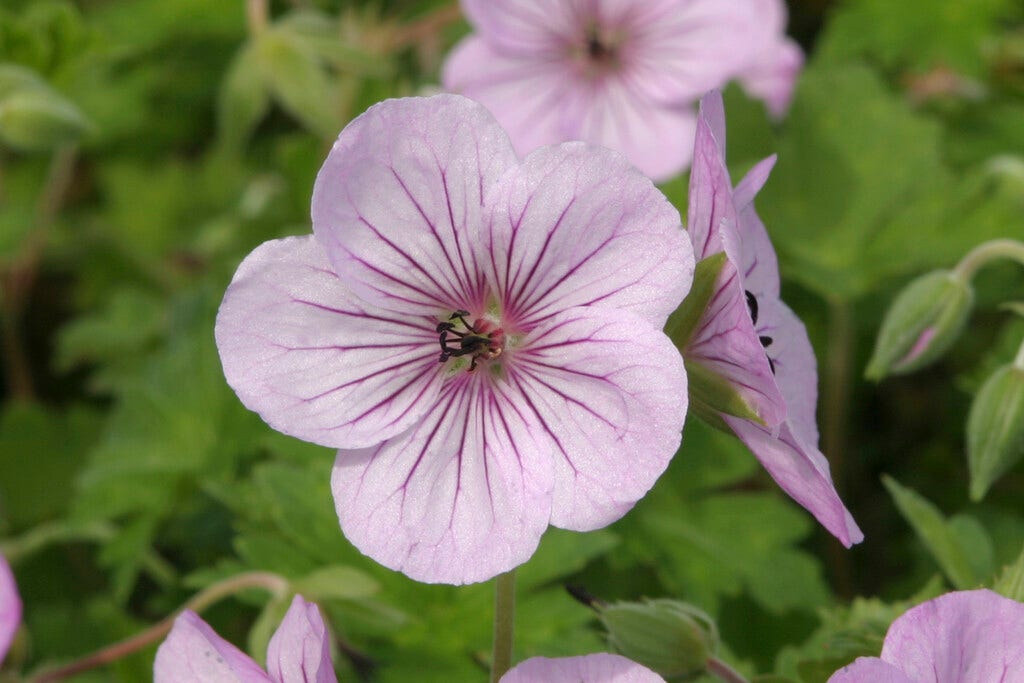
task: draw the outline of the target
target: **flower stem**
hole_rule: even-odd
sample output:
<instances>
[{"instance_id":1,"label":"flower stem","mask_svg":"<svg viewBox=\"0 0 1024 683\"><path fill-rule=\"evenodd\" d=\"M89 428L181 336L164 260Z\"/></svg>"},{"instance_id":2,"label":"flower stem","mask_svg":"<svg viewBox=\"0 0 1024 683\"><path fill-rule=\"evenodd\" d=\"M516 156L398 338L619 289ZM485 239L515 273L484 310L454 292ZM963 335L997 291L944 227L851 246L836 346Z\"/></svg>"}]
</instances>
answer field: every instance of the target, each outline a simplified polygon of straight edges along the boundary
<instances>
[{"instance_id":1,"label":"flower stem","mask_svg":"<svg viewBox=\"0 0 1024 683\"><path fill-rule=\"evenodd\" d=\"M178 614L185 610L201 611L222 599L246 589L263 588L275 595L282 595L288 588L288 582L279 575L267 572L250 572L235 576L212 585L201 591L188 601L176 612L138 634L108 646L71 663L38 674L28 679L28 683L49 683L61 680L85 671L108 664L137 651L163 638L170 630Z\"/></svg>"},{"instance_id":2,"label":"flower stem","mask_svg":"<svg viewBox=\"0 0 1024 683\"><path fill-rule=\"evenodd\" d=\"M265 30L268 23L269 15L268 0L246 0L246 12L249 31L251 36L258 36Z\"/></svg>"},{"instance_id":3,"label":"flower stem","mask_svg":"<svg viewBox=\"0 0 1024 683\"><path fill-rule=\"evenodd\" d=\"M495 579L495 605L491 675L490 683L497 683L501 678L511 667L514 632L515 588L515 569L500 575Z\"/></svg>"},{"instance_id":4,"label":"flower stem","mask_svg":"<svg viewBox=\"0 0 1024 683\"><path fill-rule=\"evenodd\" d=\"M733 669L727 664L721 660L709 655L707 662L707 672L719 679L727 683L750 683L741 674Z\"/></svg>"},{"instance_id":5,"label":"flower stem","mask_svg":"<svg viewBox=\"0 0 1024 683\"><path fill-rule=\"evenodd\" d=\"M1015 260L1024 265L1024 243L1010 239L997 239L980 244L965 255L953 270L953 274L969 282L977 271L992 260L1003 258L1009 258Z\"/></svg>"}]
</instances>

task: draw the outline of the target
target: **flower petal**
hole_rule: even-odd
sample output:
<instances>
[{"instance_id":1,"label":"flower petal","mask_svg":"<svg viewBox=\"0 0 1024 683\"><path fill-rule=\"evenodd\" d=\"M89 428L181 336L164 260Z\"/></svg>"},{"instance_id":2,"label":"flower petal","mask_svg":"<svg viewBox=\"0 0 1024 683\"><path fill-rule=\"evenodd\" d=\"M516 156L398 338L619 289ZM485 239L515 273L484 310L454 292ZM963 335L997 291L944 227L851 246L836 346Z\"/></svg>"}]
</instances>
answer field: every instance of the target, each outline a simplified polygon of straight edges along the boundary
<instances>
[{"instance_id":1,"label":"flower petal","mask_svg":"<svg viewBox=\"0 0 1024 683\"><path fill-rule=\"evenodd\" d=\"M500 683L663 683L664 679L645 667L619 655L599 653L584 656L557 658L535 657L522 662L509 671L501 678Z\"/></svg>"},{"instance_id":2,"label":"flower petal","mask_svg":"<svg viewBox=\"0 0 1024 683\"><path fill-rule=\"evenodd\" d=\"M516 0L512 1L480 0L462 0L460 4L467 17L484 38L504 52L533 55L548 53L565 45L583 31L585 15L584 10L587 3L574 0L553 3L548 0Z\"/></svg>"},{"instance_id":3,"label":"flower petal","mask_svg":"<svg viewBox=\"0 0 1024 683\"><path fill-rule=\"evenodd\" d=\"M344 128L318 175L313 191L312 214L314 232L340 279L360 297L383 308L416 316L479 306L484 296L473 249L481 221L481 198L488 187L518 161L506 134L484 106L458 95L439 95L428 98L409 98L381 101Z\"/></svg>"},{"instance_id":4,"label":"flower petal","mask_svg":"<svg viewBox=\"0 0 1024 683\"><path fill-rule=\"evenodd\" d=\"M168 636L158 649L154 664L154 683L180 683L185 680L191 683L272 683L266 673L250 658L233 645L222 638L194 612L186 611L177 617Z\"/></svg>"},{"instance_id":5,"label":"flower petal","mask_svg":"<svg viewBox=\"0 0 1024 683\"><path fill-rule=\"evenodd\" d=\"M877 658L871 657L859 657L851 664L836 672L828 679L828 683L921 683L921 681L910 678L896 667Z\"/></svg>"},{"instance_id":6,"label":"flower petal","mask_svg":"<svg viewBox=\"0 0 1024 683\"><path fill-rule=\"evenodd\" d=\"M777 159L773 155L755 165L734 189L734 200L738 213L738 237L743 286L759 299L768 298L778 299L780 291L780 278L776 253L763 223L756 212L753 203L754 198L766 181Z\"/></svg>"},{"instance_id":7,"label":"flower petal","mask_svg":"<svg viewBox=\"0 0 1024 683\"><path fill-rule=\"evenodd\" d=\"M435 329L437 318L418 318L377 311L359 302L335 274L314 237L268 241L252 252L239 267L218 313L215 334L226 378L245 405L277 430L320 445L355 447L370 446L405 430L415 423L437 395L442 377Z\"/></svg>"},{"instance_id":8,"label":"flower petal","mask_svg":"<svg viewBox=\"0 0 1024 683\"><path fill-rule=\"evenodd\" d=\"M0 663L2 663L9 649L21 621L22 611L22 604L11 568L4 557L0 554Z\"/></svg>"},{"instance_id":9,"label":"flower petal","mask_svg":"<svg viewBox=\"0 0 1024 683\"><path fill-rule=\"evenodd\" d=\"M887 633L881 657L904 671L910 679L921 681L1001 681L1006 683L1024 680L1024 604L987 590L975 590L950 593L912 608L894 622Z\"/></svg>"},{"instance_id":10,"label":"flower petal","mask_svg":"<svg viewBox=\"0 0 1024 683\"><path fill-rule=\"evenodd\" d=\"M521 401L483 366L474 373L459 372L446 382L435 405L415 428L374 448L338 452L332 479L336 508L345 535L354 545L376 561L420 581L458 584L484 581L523 563L532 555L549 521L552 483L550 445L525 419Z\"/></svg>"},{"instance_id":11,"label":"flower petal","mask_svg":"<svg viewBox=\"0 0 1024 683\"><path fill-rule=\"evenodd\" d=\"M504 177L487 197L488 220L481 246L490 262L491 277L506 318L526 327L569 307L589 305L633 311L659 329L690 287L694 266L690 242L680 226L678 213L658 190L616 153L578 143L542 148L528 157L520 168Z\"/></svg>"},{"instance_id":12,"label":"flower petal","mask_svg":"<svg viewBox=\"0 0 1024 683\"><path fill-rule=\"evenodd\" d=\"M299 595L295 595L288 611L268 644L267 659L268 672L275 683L337 683L337 679L333 668L327 631L317 605L307 602Z\"/></svg>"},{"instance_id":13,"label":"flower petal","mask_svg":"<svg viewBox=\"0 0 1024 683\"><path fill-rule=\"evenodd\" d=\"M520 404L533 413L536 421L552 443L555 482L551 516L552 525L575 530L589 530L602 527L621 517L652 487L678 448L687 407L687 378L680 353L663 333L629 312L584 306L559 313L531 332L523 341L509 367L509 381L521 395Z\"/></svg>"},{"instance_id":14,"label":"flower petal","mask_svg":"<svg viewBox=\"0 0 1024 683\"><path fill-rule=\"evenodd\" d=\"M803 67L804 57L802 50L793 40L783 37L770 46L751 62L751 66L743 70L740 75L740 82L745 91L752 96L762 100L771 116L777 120L786 113L792 98L798 76Z\"/></svg>"}]
</instances>

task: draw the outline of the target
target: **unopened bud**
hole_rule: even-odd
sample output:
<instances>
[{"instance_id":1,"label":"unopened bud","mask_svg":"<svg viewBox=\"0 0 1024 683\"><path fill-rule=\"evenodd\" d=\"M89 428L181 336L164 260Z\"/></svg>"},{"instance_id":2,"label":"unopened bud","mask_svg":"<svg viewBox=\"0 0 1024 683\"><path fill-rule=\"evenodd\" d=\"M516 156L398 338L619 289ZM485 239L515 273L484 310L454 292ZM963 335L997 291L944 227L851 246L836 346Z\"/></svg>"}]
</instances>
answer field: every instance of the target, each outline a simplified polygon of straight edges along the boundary
<instances>
[{"instance_id":1,"label":"unopened bud","mask_svg":"<svg viewBox=\"0 0 1024 683\"><path fill-rule=\"evenodd\" d=\"M967 422L967 438L968 460L971 480L970 487L971 498L976 501L981 500L991 485L1024 455L1024 368L1011 364L1000 368L987 379L974 399Z\"/></svg>"},{"instance_id":2,"label":"unopened bud","mask_svg":"<svg viewBox=\"0 0 1024 683\"><path fill-rule=\"evenodd\" d=\"M969 281L951 272L942 270L924 275L910 283L896 298L885 317L866 374L869 379L878 380L890 374L904 374L922 368L942 356L959 336L972 309L974 296Z\"/></svg>"},{"instance_id":3,"label":"unopened bud","mask_svg":"<svg viewBox=\"0 0 1024 683\"><path fill-rule=\"evenodd\" d=\"M675 600L659 599L636 603L619 603L598 608L600 617L609 634L610 643L620 654L655 671L666 678L695 677L705 671L708 659L714 653L718 643L717 629L710 617L693 606Z\"/></svg>"}]
</instances>

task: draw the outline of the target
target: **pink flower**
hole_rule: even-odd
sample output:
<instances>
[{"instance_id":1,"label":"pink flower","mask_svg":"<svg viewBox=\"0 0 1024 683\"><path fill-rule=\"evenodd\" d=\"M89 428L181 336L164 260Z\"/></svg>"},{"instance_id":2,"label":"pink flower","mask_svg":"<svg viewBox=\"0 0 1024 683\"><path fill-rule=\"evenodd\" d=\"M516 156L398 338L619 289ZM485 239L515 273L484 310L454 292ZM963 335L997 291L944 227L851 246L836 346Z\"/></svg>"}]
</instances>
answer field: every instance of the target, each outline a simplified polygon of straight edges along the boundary
<instances>
[{"instance_id":1,"label":"pink flower","mask_svg":"<svg viewBox=\"0 0 1024 683\"><path fill-rule=\"evenodd\" d=\"M779 298L780 281L776 257L765 228L753 208L753 198L764 184L775 161L774 156L761 162L733 190L724 159L725 123L721 95L713 91L701 101L689 195L688 226L698 261L724 251L727 258L716 282L716 290L683 353L688 365L697 364L729 381L758 419L746 419L721 413L720 418L746 444L780 486L811 513L847 547L864 538L833 487L827 461L819 450L816 420L817 383L816 362L804 325Z\"/></svg>"},{"instance_id":2,"label":"pink flower","mask_svg":"<svg viewBox=\"0 0 1024 683\"><path fill-rule=\"evenodd\" d=\"M500 683L664 683L664 679L649 669L619 655L600 653L589 655L554 659L542 657L535 657L522 662L509 671L501 678Z\"/></svg>"},{"instance_id":3,"label":"pink flower","mask_svg":"<svg viewBox=\"0 0 1024 683\"><path fill-rule=\"evenodd\" d=\"M296 595L282 622L268 644L266 673L249 657L219 635L193 611L185 611L175 621L173 628L157 651L154 666L154 683L309 683L336 683L327 631L317 606Z\"/></svg>"},{"instance_id":4,"label":"pink flower","mask_svg":"<svg viewBox=\"0 0 1024 683\"><path fill-rule=\"evenodd\" d=\"M831 676L828 683L1011 683L1024 680L1024 604L1001 596L988 589L949 593L912 608L892 623L886 635L880 658L862 657Z\"/></svg>"},{"instance_id":5,"label":"pink flower","mask_svg":"<svg viewBox=\"0 0 1024 683\"><path fill-rule=\"evenodd\" d=\"M4 557L0 554L0 664L4 660L21 621L22 613L22 604L11 568Z\"/></svg>"},{"instance_id":6,"label":"pink flower","mask_svg":"<svg viewBox=\"0 0 1024 683\"><path fill-rule=\"evenodd\" d=\"M679 445L686 409L686 375L679 353L660 329L686 293L692 278L692 250L677 213L665 198L618 154L578 143L542 148L519 162L505 133L485 108L460 96L383 101L344 129L318 176L313 195L313 236L272 241L259 246L239 267L218 314L216 336L227 380L245 404L277 430L338 449L332 483L341 528L352 543L379 562L424 582L481 582L529 559L548 524L575 530L599 529L622 516L654 483Z\"/></svg>"},{"instance_id":7,"label":"pink flower","mask_svg":"<svg viewBox=\"0 0 1024 683\"><path fill-rule=\"evenodd\" d=\"M739 76L749 90L766 101L773 114L781 114L787 106L802 59L799 49L784 34L786 15L783 0L566 0L558 3L539 0L462 0L463 9L476 32L453 49L441 77L445 88L471 97L488 106L508 132L521 155L539 146L569 140L584 140L620 151L643 172L659 182L680 173L690 162L695 124L694 103L705 92Z\"/></svg>"}]
</instances>

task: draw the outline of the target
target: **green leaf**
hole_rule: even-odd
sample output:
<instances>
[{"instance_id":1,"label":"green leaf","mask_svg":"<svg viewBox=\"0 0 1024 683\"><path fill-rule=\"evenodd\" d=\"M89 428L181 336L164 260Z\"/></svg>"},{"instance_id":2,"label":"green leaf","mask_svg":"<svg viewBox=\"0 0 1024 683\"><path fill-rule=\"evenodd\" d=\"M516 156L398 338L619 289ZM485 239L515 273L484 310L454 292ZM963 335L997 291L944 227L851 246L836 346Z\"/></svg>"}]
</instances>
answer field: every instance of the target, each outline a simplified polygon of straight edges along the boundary
<instances>
[{"instance_id":1,"label":"green leaf","mask_svg":"<svg viewBox=\"0 0 1024 683\"><path fill-rule=\"evenodd\" d=\"M229 67L218 95L218 131L222 145L231 150L236 150L244 144L270 107L270 95L261 71L261 67L256 49L247 43L236 55Z\"/></svg>"},{"instance_id":2,"label":"green leaf","mask_svg":"<svg viewBox=\"0 0 1024 683\"><path fill-rule=\"evenodd\" d=\"M250 655L259 663L265 666L266 660L267 647L273 635L280 625L290 606L292 596L288 595L272 596L266 603L249 631L247 642L247 648Z\"/></svg>"},{"instance_id":3,"label":"green leaf","mask_svg":"<svg viewBox=\"0 0 1024 683\"><path fill-rule=\"evenodd\" d=\"M1009 364L1000 368L988 378L976 395L972 403L967 422L967 448L970 477L970 491L972 500L980 501L992 485L1024 456L1024 370L1015 364Z\"/></svg>"},{"instance_id":4,"label":"green leaf","mask_svg":"<svg viewBox=\"0 0 1024 683\"><path fill-rule=\"evenodd\" d=\"M909 523L950 582L959 590L973 589L982 584L987 576L981 573L975 563L977 559L969 557L969 551L985 543L983 539L984 530L978 525L965 526L963 522L954 525L948 522L937 508L929 501L912 490L901 485L890 477L884 475L882 480L905 520Z\"/></svg>"},{"instance_id":5,"label":"green leaf","mask_svg":"<svg viewBox=\"0 0 1024 683\"><path fill-rule=\"evenodd\" d=\"M310 601L319 601L331 599L349 599L373 596L377 592L379 587L376 581L363 572L351 567L343 565L336 565L319 569L301 578L292 581L292 587L295 592L300 594Z\"/></svg>"},{"instance_id":6,"label":"green leaf","mask_svg":"<svg viewBox=\"0 0 1024 683\"><path fill-rule=\"evenodd\" d=\"M286 30L277 28L265 32L258 38L255 47L261 72L275 99L294 117L312 132L325 139L333 139L341 129L342 123L337 94L327 73L323 61L303 43L300 36Z\"/></svg>"},{"instance_id":7,"label":"green leaf","mask_svg":"<svg viewBox=\"0 0 1024 683\"><path fill-rule=\"evenodd\" d=\"M91 125L76 105L48 87L30 87L17 89L0 99L0 141L15 148L28 151L48 151L77 142L91 131Z\"/></svg>"},{"instance_id":8,"label":"green leaf","mask_svg":"<svg viewBox=\"0 0 1024 683\"><path fill-rule=\"evenodd\" d=\"M1023 546L1021 552L1014 563L1006 566L993 585L993 590L1009 598L1022 602L1024 602L1024 548Z\"/></svg>"},{"instance_id":9,"label":"green leaf","mask_svg":"<svg viewBox=\"0 0 1024 683\"><path fill-rule=\"evenodd\" d=\"M706 309L707 305L715 291L715 285L727 257L724 251L703 259L696 264L692 286L686 297L677 309L670 315L664 330L680 350L685 349Z\"/></svg>"}]
</instances>

